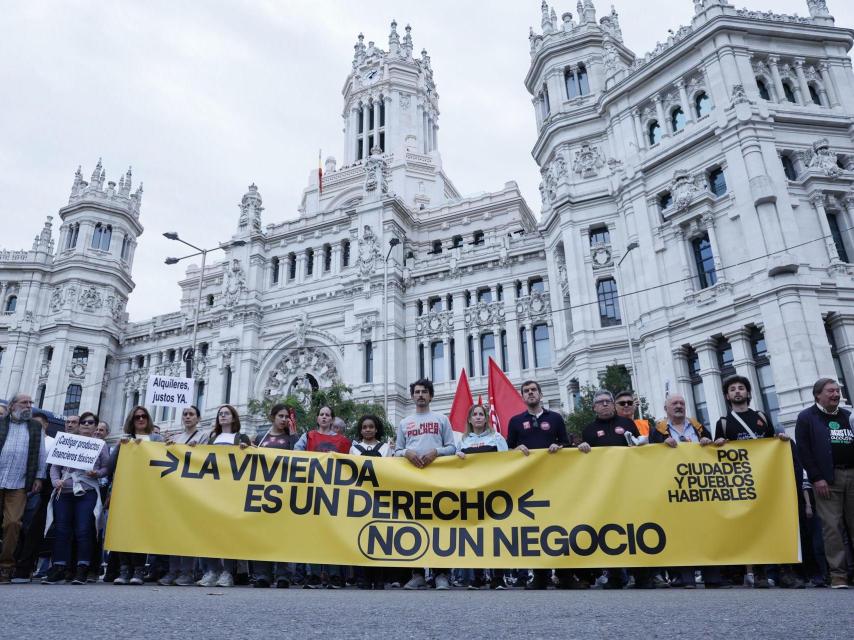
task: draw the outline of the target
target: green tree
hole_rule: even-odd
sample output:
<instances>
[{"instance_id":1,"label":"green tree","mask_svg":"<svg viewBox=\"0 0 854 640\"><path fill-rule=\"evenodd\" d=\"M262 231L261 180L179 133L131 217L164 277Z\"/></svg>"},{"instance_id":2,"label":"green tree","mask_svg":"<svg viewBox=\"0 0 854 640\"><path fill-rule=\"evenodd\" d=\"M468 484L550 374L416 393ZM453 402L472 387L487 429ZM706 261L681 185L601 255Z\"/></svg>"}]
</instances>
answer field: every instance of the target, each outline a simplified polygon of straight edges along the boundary
<instances>
[{"instance_id":1,"label":"green tree","mask_svg":"<svg viewBox=\"0 0 854 640\"><path fill-rule=\"evenodd\" d=\"M299 434L315 428L315 416L324 405L332 408L336 416L342 418L347 425L346 435L352 439L356 436L355 429L358 418L366 414L373 414L386 421L385 412L381 404L361 402L352 398L352 388L342 383L334 383L329 387L316 389L312 393L308 409L303 405L300 398L292 394L285 396L272 396L259 400L253 399L248 402L250 413L268 420L271 408L276 404L281 402L294 408L297 418L297 429ZM387 425L386 433L391 436L393 428Z\"/></svg>"},{"instance_id":2,"label":"green tree","mask_svg":"<svg viewBox=\"0 0 854 640\"><path fill-rule=\"evenodd\" d=\"M625 366L614 363L607 366L604 374L600 378L597 385L588 383L580 389L575 410L565 417L567 429L571 436L580 437L583 428L597 417L593 409L593 395L600 389L605 389L615 394L628 389L632 389L630 376ZM649 419L654 419L649 412L648 402L643 396L639 397L641 417Z\"/></svg>"}]
</instances>

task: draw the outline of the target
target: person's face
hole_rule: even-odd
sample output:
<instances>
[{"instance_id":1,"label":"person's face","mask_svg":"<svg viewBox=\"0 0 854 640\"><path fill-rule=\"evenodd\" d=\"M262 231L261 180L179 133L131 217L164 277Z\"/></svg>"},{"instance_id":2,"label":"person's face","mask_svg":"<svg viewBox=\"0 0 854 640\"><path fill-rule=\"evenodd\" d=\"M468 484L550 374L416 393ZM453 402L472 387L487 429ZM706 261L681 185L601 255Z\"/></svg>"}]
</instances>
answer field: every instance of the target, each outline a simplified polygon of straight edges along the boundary
<instances>
[{"instance_id":1,"label":"person's face","mask_svg":"<svg viewBox=\"0 0 854 640\"><path fill-rule=\"evenodd\" d=\"M432 398L428 388L421 385L416 385L413 390L412 394L412 398L417 408L418 407L428 407Z\"/></svg>"},{"instance_id":2,"label":"person's face","mask_svg":"<svg viewBox=\"0 0 854 640\"><path fill-rule=\"evenodd\" d=\"M319 410L316 421L319 428L326 430L330 429L333 418L331 409L328 407L323 407Z\"/></svg>"},{"instance_id":3,"label":"person's face","mask_svg":"<svg viewBox=\"0 0 854 640\"><path fill-rule=\"evenodd\" d=\"M628 396L619 396L615 402L616 412L619 416L630 419L633 417L635 409L635 403L632 397Z\"/></svg>"},{"instance_id":4,"label":"person's face","mask_svg":"<svg viewBox=\"0 0 854 640\"><path fill-rule=\"evenodd\" d=\"M368 419L363 421L361 428L361 435L363 440L371 441L376 439L377 428L373 420Z\"/></svg>"},{"instance_id":5,"label":"person's face","mask_svg":"<svg viewBox=\"0 0 854 640\"><path fill-rule=\"evenodd\" d=\"M149 421L148 416L145 412L138 408L133 415L133 425L136 433L137 432L147 433L149 429L150 425Z\"/></svg>"},{"instance_id":6,"label":"person's face","mask_svg":"<svg viewBox=\"0 0 854 640\"><path fill-rule=\"evenodd\" d=\"M77 434L79 425L79 416L74 415L70 416L67 416L65 420L65 431L70 434Z\"/></svg>"},{"instance_id":7,"label":"person's face","mask_svg":"<svg viewBox=\"0 0 854 640\"><path fill-rule=\"evenodd\" d=\"M346 429L346 424L342 421L335 419L332 424L334 431L340 435L343 435Z\"/></svg>"},{"instance_id":8,"label":"person's face","mask_svg":"<svg viewBox=\"0 0 854 640\"><path fill-rule=\"evenodd\" d=\"M105 440L109 432L109 430L105 422L100 422L97 426L94 433L94 437L103 440Z\"/></svg>"},{"instance_id":9,"label":"person's face","mask_svg":"<svg viewBox=\"0 0 854 640\"><path fill-rule=\"evenodd\" d=\"M833 411L838 407L841 399L841 393L839 385L834 382L828 382L823 388L816 398L818 404L819 404L826 409Z\"/></svg>"},{"instance_id":10,"label":"person's face","mask_svg":"<svg viewBox=\"0 0 854 640\"><path fill-rule=\"evenodd\" d=\"M523 399L528 406L529 407L537 407L542 399L542 395L536 384L523 385L522 392Z\"/></svg>"},{"instance_id":11,"label":"person's face","mask_svg":"<svg viewBox=\"0 0 854 640\"><path fill-rule=\"evenodd\" d=\"M20 395L17 399L10 407L10 412L14 418L24 421L31 419L33 402L31 397L27 395Z\"/></svg>"},{"instance_id":12,"label":"person's face","mask_svg":"<svg viewBox=\"0 0 854 640\"><path fill-rule=\"evenodd\" d=\"M199 417L194 409L187 407L182 410L182 423L185 429L189 430L189 429L195 428L199 421Z\"/></svg>"},{"instance_id":13,"label":"person's face","mask_svg":"<svg viewBox=\"0 0 854 640\"><path fill-rule=\"evenodd\" d=\"M735 404L742 404L749 401L750 397L746 387L742 382L736 382L728 385L726 397L729 402Z\"/></svg>"},{"instance_id":14,"label":"person's face","mask_svg":"<svg viewBox=\"0 0 854 640\"><path fill-rule=\"evenodd\" d=\"M283 409L276 413L273 417L273 424L277 429L287 431L290 427L290 418L289 413L287 409Z\"/></svg>"},{"instance_id":15,"label":"person's face","mask_svg":"<svg viewBox=\"0 0 854 640\"><path fill-rule=\"evenodd\" d=\"M603 419L609 419L615 415L614 401L609 396L600 396L594 399L593 409L598 418Z\"/></svg>"},{"instance_id":16,"label":"person's face","mask_svg":"<svg viewBox=\"0 0 854 640\"><path fill-rule=\"evenodd\" d=\"M82 436L89 437L93 437L97 424L95 418L91 416L86 416L85 418L79 421L78 431L77 434Z\"/></svg>"},{"instance_id":17,"label":"person's face","mask_svg":"<svg viewBox=\"0 0 854 640\"><path fill-rule=\"evenodd\" d=\"M230 410L226 407L221 407L218 411L217 415L219 424L223 432L230 432L233 425L233 417Z\"/></svg>"},{"instance_id":18,"label":"person's face","mask_svg":"<svg viewBox=\"0 0 854 640\"><path fill-rule=\"evenodd\" d=\"M472 410L472 412L470 420L474 431L480 432L486 427L487 421L486 411L481 407L477 407Z\"/></svg>"},{"instance_id":19,"label":"person's face","mask_svg":"<svg viewBox=\"0 0 854 640\"><path fill-rule=\"evenodd\" d=\"M666 414L669 420L683 420L686 414L686 409L685 400L680 394L669 397L665 405Z\"/></svg>"}]
</instances>

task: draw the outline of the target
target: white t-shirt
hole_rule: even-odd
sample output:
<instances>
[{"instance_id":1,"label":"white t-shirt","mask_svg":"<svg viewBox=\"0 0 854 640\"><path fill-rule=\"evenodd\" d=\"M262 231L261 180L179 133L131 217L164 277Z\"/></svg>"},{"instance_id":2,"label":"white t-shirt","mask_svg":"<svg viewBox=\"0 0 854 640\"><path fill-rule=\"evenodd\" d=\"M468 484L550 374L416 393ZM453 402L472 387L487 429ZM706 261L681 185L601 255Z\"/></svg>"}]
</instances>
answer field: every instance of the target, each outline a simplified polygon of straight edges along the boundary
<instances>
[{"instance_id":1,"label":"white t-shirt","mask_svg":"<svg viewBox=\"0 0 854 640\"><path fill-rule=\"evenodd\" d=\"M235 434L231 433L220 433L216 438L213 444L216 445L233 445L235 441Z\"/></svg>"}]
</instances>

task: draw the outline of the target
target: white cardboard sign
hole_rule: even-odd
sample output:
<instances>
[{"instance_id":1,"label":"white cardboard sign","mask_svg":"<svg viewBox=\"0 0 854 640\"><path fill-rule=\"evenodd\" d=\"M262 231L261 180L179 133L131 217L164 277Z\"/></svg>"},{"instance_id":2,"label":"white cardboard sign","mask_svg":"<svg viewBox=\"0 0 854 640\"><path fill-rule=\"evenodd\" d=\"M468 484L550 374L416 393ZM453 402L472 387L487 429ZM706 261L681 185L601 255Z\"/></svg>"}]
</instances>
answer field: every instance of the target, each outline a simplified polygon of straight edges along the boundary
<instances>
[{"instance_id":1,"label":"white cardboard sign","mask_svg":"<svg viewBox=\"0 0 854 640\"><path fill-rule=\"evenodd\" d=\"M171 377L154 375L149 377L146 393L145 406L153 406L182 407L191 405L194 394L194 380L191 378Z\"/></svg>"},{"instance_id":2,"label":"white cardboard sign","mask_svg":"<svg viewBox=\"0 0 854 640\"><path fill-rule=\"evenodd\" d=\"M62 432L58 432L52 449L46 461L49 464L88 471L92 470L97 459L105 443L103 440Z\"/></svg>"}]
</instances>

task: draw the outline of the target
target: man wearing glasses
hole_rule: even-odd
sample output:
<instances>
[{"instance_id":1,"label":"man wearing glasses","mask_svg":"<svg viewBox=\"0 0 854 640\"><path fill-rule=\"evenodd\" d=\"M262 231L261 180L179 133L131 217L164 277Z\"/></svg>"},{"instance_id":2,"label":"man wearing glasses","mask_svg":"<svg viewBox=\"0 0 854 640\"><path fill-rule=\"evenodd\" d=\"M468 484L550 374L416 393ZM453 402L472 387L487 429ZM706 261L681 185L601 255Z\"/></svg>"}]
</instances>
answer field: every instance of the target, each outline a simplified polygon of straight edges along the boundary
<instances>
[{"instance_id":1,"label":"man wearing glasses","mask_svg":"<svg viewBox=\"0 0 854 640\"><path fill-rule=\"evenodd\" d=\"M528 410L511 418L508 424L507 448L519 451L527 457L532 449L547 449L549 453L554 453L569 445L569 441L564 421L561 415L542 406L542 392L539 383L530 379L521 385L521 394ZM548 587L551 570L539 569L534 571L534 579L524 587L530 590L540 590ZM571 588L580 583L573 581L571 573L567 570L557 570L560 587ZM587 584L581 585L586 588Z\"/></svg>"},{"instance_id":2,"label":"man wearing glasses","mask_svg":"<svg viewBox=\"0 0 854 640\"><path fill-rule=\"evenodd\" d=\"M680 443L699 443L702 447L712 443L711 435L706 427L697 420L687 416L685 398L681 395L675 393L668 396L664 406L667 419L658 422L654 431L650 432L650 443L664 443L670 447L674 448Z\"/></svg>"}]
</instances>

